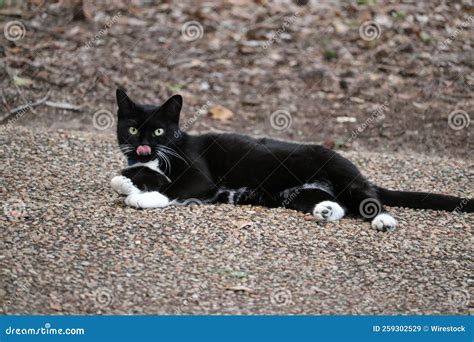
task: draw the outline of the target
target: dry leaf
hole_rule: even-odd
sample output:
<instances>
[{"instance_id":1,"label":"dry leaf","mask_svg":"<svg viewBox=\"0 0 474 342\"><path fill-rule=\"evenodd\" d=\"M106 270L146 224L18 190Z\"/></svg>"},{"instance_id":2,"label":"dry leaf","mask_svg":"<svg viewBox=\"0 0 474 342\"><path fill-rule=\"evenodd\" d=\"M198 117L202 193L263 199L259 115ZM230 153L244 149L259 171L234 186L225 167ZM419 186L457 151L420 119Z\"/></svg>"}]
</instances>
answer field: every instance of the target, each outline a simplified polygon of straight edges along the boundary
<instances>
[{"instance_id":1,"label":"dry leaf","mask_svg":"<svg viewBox=\"0 0 474 342\"><path fill-rule=\"evenodd\" d=\"M336 122L341 123L353 123L357 121L355 117L343 116L340 116L336 117Z\"/></svg>"},{"instance_id":2,"label":"dry leaf","mask_svg":"<svg viewBox=\"0 0 474 342\"><path fill-rule=\"evenodd\" d=\"M334 28L337 33L342 33L342 34L346 33L349 29L349 27L340 21L335 20L332 24Z\"/></svg>"},{"instance_id":3,"label":"dry leaf","mask_svg":"<svg viewBox=\"0 0 474 342\"><path fill-rule=\"evenodd\" d=\"M217 105L215 106L214 106L209 109L209 113L212 119L221 121L222 122L226 122L234 116L234 113L230 110L222 106L218 105Z\"/></svg>"},{"instance_id":4,"label":"dry leaf","mask_svg":"<svg viewBox=\"0 0 474 342\"><path fill-rule=\"evenodd\" d=\"M14 76L13 80L15 84L16 85L20 87L27 87L32 85L33 83L33 81L31 79L27 78L23 78L18 76Z\"/></svg>"},{"instance_id":5,"label":"dry leaf","mask_svg":"<svg viewBox=\"0 0 474 342\"><path fill-rule=\"evenodd\" d=\"M122 25L139 26L147 26L148 24L146 21L130 17L119 17L116 22Z\"/></svg>"},{"instance_id":6,"label":"dry leaf","mask_svg":"<svg viewBox=\"0 0 474 342\"><path fill-rule=\"evenodd\" d=\"M255 292L254 290L250 288L245 286L238 285L236 286L227 286L226 285L225 290L237 291L235 292L239 291L251 293Z\"/></svg>"},{"instance_id":7,"label":"dry leaf","mask_svg":"<svg viewBox=\"0 0 474 342\"><path fill-rule=\"evenodd\" d=\"M237 221L233 221L232 223L237 227L240 229L244 228L245 227L249 227L253 225L253 222L248 220L239 220Z\"/></svg>"}]
</instances>

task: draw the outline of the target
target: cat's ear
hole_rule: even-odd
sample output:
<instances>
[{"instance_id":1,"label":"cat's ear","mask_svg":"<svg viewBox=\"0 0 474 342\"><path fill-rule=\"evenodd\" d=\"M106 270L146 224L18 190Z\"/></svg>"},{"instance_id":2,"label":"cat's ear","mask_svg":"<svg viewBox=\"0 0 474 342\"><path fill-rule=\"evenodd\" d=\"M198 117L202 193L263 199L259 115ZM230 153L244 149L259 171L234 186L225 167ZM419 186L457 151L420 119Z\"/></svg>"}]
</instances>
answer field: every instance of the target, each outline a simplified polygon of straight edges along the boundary
<instances>
[{"instance_id":1,"label":"cat's ear","mask_svg":"<svg viewBox=\"0 0 474 342\"><path fill-rule=\"evenodd\" d=\"M174 122L178 123L183 102L182 96L180 95L174 95L171 97L161 106L160 111L164 113L164 115L165 115Z\"/></svg>"},{"instance_id":2,"label":"cat's ear","mask_svg":"<svg viewBox=\"0 0 474 342\"><path fill-rule=\"evenodd\" d=\"M118 110L119 115L127 113L133 110L133 109L135 105L133 101L129 98L125 91L121 89L117 89L116 91L117 105L118 103L119 112Z\"/></svg>"}]
</instances>

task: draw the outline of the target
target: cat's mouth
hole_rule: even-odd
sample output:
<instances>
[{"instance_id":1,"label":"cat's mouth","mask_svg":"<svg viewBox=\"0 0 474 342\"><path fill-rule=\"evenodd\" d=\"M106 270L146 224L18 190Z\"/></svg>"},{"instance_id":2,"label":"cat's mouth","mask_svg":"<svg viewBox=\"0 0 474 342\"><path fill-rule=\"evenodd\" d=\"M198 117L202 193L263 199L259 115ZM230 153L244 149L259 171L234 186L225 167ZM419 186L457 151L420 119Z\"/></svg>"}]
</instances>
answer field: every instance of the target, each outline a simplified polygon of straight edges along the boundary
<instances>
[{"instance_id":1,"label":"cat's mouth","mask_svg":"<svg viewBox=\"0 0 474 342\"><path fill-rule=\"evenodd\" d=\"M142 162L146 162L151 160L153 156L152 152L152 148L148 145L138 145L140 146L136 147L135 152L136 155L138 160Z\"/></svg>"},{"instance_id":2,"label":"cat's mouth","mask_svg":"<svg viewBox=\"0 0 474 342\"><path fill-rule=\"evenodd\" d=\"M152 154L152 150L150 146L148 145L139 145L136 149L135 151L138 156L147 156Z\"/></svg>"}]
</instances>

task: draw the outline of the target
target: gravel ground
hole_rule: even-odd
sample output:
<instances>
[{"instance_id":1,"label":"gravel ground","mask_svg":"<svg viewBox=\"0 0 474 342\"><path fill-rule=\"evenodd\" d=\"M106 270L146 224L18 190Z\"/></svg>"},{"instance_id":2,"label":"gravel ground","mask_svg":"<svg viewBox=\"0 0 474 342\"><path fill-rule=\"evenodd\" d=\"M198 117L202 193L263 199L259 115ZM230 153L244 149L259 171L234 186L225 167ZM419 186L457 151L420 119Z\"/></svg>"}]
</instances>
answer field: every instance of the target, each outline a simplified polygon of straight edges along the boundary
<instances>
[{"instance_id":1,"label":"gravel ground","mask_svg":"<svg viewBox=\"0 0 474 342\"><path fill-rule=\"evenodd\" d=\"M165 209L140 211L124 207L120 197L109 189L109 180L125 163L118 153L113 135L61 131L54 133L15 126L16 135L2 136L2 161L0 189L4 212L0 217L0 308L7 314L367 314L472 314L472 239L473 215L395 208L391 210L400 222L399 230L390 234L373 231L368 223L352 219L324 225L313 221L312 217L289 210L227 205L212 206L170 207ZM370 178L381 185L405 189L432 190L473 197L473 160L426 157L418 154L392 155L360 152L345 153L359 165Z\"/></svg>"}]
</instances>

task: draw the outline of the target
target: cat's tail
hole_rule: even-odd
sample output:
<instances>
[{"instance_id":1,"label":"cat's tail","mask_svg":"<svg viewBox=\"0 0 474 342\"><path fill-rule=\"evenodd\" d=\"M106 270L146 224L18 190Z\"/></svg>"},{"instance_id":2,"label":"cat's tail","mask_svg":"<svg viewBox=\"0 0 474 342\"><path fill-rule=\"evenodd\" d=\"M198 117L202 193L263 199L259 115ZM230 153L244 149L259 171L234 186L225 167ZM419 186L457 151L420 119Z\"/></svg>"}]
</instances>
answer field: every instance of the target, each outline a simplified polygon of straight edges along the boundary
<instances>
[{"instance_id":1,"label":"cat's tail","mask_svg":"<svg viewBox=\"0 0 474 342\"><path fill-rule=\"evenodd\" d=\"M377 192L380 200L384 205L417 209L428 209L450 211L466 212L470 213L474 212L474 199L463 198L452 196L432 193L422 192L397 191L393 190L385 189L381 187L377 187Z\"/></svg>"}]
</instances>

